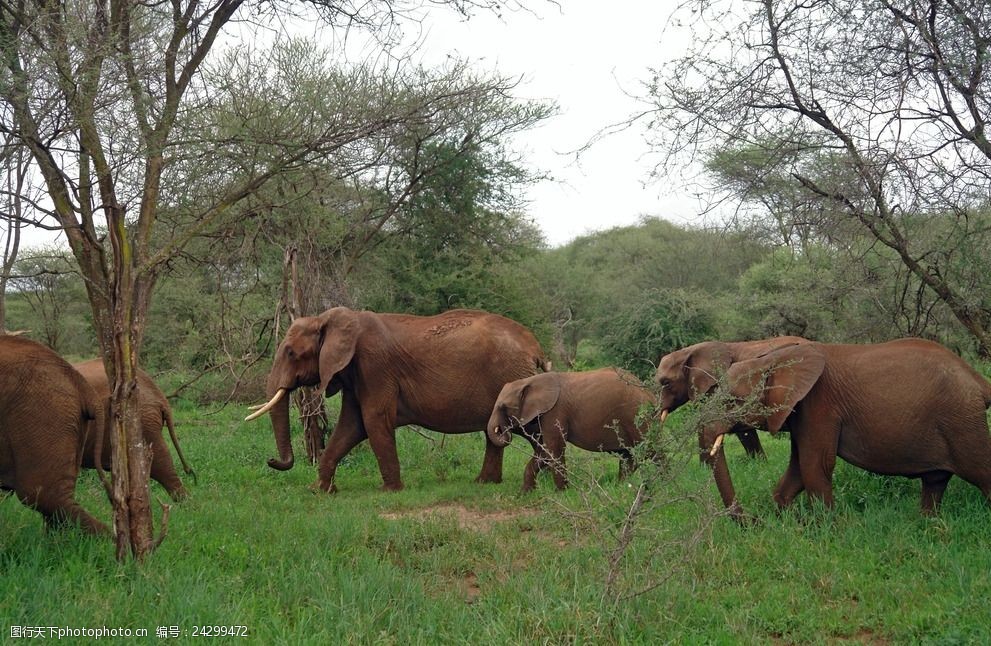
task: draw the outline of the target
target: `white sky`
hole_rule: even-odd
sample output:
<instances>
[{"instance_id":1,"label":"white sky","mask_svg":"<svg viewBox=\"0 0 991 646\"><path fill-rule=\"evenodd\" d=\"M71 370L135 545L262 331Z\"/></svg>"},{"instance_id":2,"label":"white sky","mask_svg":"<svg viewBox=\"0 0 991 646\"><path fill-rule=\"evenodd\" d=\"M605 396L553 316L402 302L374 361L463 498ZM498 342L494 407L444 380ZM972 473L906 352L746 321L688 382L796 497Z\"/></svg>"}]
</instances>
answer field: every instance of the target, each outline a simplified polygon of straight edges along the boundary
<instances>
[{"instance_id":1,"label":"white sky","mask_svg":"<svg viewBox=\"0 0 991 646\"><path fill-rule=\"evenodd\" d=\"M669 182L652 182L648 176L653 165L640 123L599 140L576 159L574 153L603 129L626 120L646 107L634 97L643 94L650 68L678 55L683 48L674 39L678 34L664 27L674 3L666 1L620 0L609 3L563 0L560 5L529 3L536 13L508 12L501 18L484 13L464 22L451 11L433 10L424 22L423 57L428 62L449 54L476 61L481 69L498 71L501 75L523 79L518 93L521 98L550 99L559 105L559 114L521 139L518 148L535 169L548 171L555 181L544 181L530 190L528 212L544 232L550 245L557 246L589 232L635 222L644 214L675 220L689 220L697 210L695 200Z\"/></svg>"}]
</instances>

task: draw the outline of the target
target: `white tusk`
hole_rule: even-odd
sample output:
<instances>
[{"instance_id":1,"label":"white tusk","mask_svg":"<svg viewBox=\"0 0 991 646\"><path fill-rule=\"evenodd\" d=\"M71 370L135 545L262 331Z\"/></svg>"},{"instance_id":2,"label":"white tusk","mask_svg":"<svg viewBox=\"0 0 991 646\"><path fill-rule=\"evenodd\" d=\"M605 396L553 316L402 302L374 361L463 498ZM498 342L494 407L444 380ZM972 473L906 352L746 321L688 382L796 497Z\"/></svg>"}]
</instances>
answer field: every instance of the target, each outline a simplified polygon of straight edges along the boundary
<instances>
[{"instance_id":1,"label":"white tusk","mask_svg":"<svg viewBox=\"0 0 991 646\"><path fill-rule=\"evenodd\" d=\"M663 409L660 414L660 424L663 425L665 421L669 414L669 413L668 409Z\"/></svg>"},{"instance_id":2,"label":"white tusk","mask_svg":"<svg viewBox=\"0 0 991 646\"><path fill-rule=\"evenodd\" d=\"M280 388L270 401L260 407L254 412L246 417L244 421L251 421L261 416L272 409L276 405L286 392L285 388Z\"/></svg>"},{"instance_id":3,"label":"white tusk","mask_svg":"<svg viewBox=\"0 0 991 646\"><path fill-rule=\"evenodd\" d=\"M709 453L710 457L714 457L719 450L722 444L724 439L724 435L719 435L715 440L711 449Z\"/></svg>"}]
</instances>

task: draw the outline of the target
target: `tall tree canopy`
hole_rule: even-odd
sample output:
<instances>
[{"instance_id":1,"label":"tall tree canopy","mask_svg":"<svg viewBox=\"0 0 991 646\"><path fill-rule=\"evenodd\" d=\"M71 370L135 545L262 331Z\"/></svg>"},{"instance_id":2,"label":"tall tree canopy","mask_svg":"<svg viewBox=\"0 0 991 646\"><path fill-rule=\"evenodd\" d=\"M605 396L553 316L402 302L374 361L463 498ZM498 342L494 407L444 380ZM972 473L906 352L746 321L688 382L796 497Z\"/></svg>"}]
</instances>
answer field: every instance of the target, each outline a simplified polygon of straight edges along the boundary
<instances>
[{"instance_id":1,"label":"tall tree canopy","mask_svg":"<svg viewBox=\"0 0 991 646\"><path fill-rule=\"evenodd\" d=\"M734 154L761 160L747 173L735 173L725 186L744 199L752 211L771 217L785 235L797 228L833 244L836 230L872 241L852 246L856 254L879 243L891 251L913 283L937 298L971 335L980 353L991 355L991 292L973 262L991 242L987 216L991 186L991 148L987 136L991 91L987 65L991 42L991 8L985 3L944 0L759 0L696 0L684 3L675 20L684 20L694 36L690 50L669 67L656 70L650 92L655 102L654 143L667 152L667 164L679 164L699 154L709 158Z\"/></svg>"}]
</instances>

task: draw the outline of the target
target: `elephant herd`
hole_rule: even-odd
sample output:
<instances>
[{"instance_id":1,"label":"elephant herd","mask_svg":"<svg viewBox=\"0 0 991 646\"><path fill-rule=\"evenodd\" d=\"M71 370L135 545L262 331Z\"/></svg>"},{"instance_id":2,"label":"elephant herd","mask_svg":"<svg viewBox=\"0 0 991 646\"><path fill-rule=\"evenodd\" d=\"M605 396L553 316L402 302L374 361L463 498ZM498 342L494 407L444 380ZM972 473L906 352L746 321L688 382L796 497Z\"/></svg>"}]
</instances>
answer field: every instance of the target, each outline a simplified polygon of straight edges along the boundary
<instances>
[{"instance_id":1,"label":"elephant herd","mask_svg":"<svg viewBox=\"0 0 991 646\"><path fill-rule=\"evenodd\" d=\"M567 485L563 451L566 441L585 449L620 454L620 475L631 468L630 449L642 440L648 424L638 413L646 403L654 405L662 424L672 410L723 387L728 413L698 431L702 457L713 469L718 490L732 517L745 518L733 488L722 445L724 434L737 434L749 455L763 454L755 429L790 431L791 459L772 496L780 508L789 505L802 490L828 507L833 505L832 476L837 456L861 468L881 474L921 478L923 513L934 513L953 474L975 485L991 500L991 448L986 411L991 402L991 384L955 354L937 343L914 338L869 345L824 344L793 336L727 344L713 340L661 356L655 376L657 396L619 368L575 373L553 373L531 331L508 318L477 311L453 310L431 318L333 308L320 315L295 320L277 351L266 387L270 400L246 419L269 413L279 453L268 465L283 470L293 466L287 393L301 386L318 386L327 396L342 392L341 415L320 460L316 488L333 493L337 463L366 438L377 460L386 490L402 489L394 429L410 423L449 434L486 429L486 451L478 482L501 482L503 449L515 433L529 440L534 452L524 471L523 489L532 489L538 471L551 466L557 487ZM757 401L748 411L734 416L732 402Z\"/></svg>"},{"instance_id":2,"label":"elephant herd","mask_svg":"<svg viewBox=\"0 0 991 646\"><path fill-rule=\"evenodd\" d=\"M986 411L991 403L991 384L956 355L937 343L912 338L871 345L824 344L793 336L743 342L703 342L660 357L652 390L617 368L568 373L554 372L532 332L508 318L480 311L456 309L431 317L356 311L338 306L317 316L295 319L277 350L267 381L268 402L255 408L248 421L269 413L279 455L267 464L282 471L293 467L288 393L302 386L318 387L327 396L342 393L340 416L319 461L316 489L334 493L337 465L357 445L367 439L379 466L384 490L402 489L395 429L411 423L444 433L485 432L485 454L477 482L501 482L503 450L515 434L527 439L534 452L523 473L523 490L533 489L539 471L549 468L558 489L567 486L564 451L566 441L586 450L617 453L622 476L635 466L630 452L646 435L651 410L663 424L669 414L686 403L718 392L727 412L698 430L701 458L712 467L719 494L734 519L746 518L734 491L722 444L725 434L735 434L751 457L764 454L755 430L790 432L791 460L772 494L779 508L789 505L802 490L828 507L833 504L832 478L836 457L875 473L920 478L922 513L934 513L953 474L976 486L991 501L991 448ZM70 520L97 534L107 529L74 501L75 480L81 467L109 466L109 434L105 432L109 390L100 361L71 365L39 343L7 335L0 338L0 489L14 491L23 503L40 511L50 526ZM152 475L176 500L187 496L160 431L166 425L187 473L192 473L176 441L169 404L149 377L139 374L142 432L152 451Z\"/></svg>"},{"instance_id":3,"label":"elephant herd","mask_svg":"<svg viewBox=\"0 0 991 646\"><path fill-rule=\"evenodd\" d=\"M13 491L24 504L40 511L49 527L71 522L94 534L108 534L107 527L83 509L74 498L76 481L80 468L110 469L110 436L107 427L110 392L102 361L96 360L71 365L47 347L23 337L0 335L0 491ZM164 486L174 500L184 499L187 494L162 437L163 424L167 427L186 473L194 475L182 452L175 435L171 410L165 397L146 373L138 371L139 405L143 437L152 453L151 476Z\"/></svg>"}]
</instances>

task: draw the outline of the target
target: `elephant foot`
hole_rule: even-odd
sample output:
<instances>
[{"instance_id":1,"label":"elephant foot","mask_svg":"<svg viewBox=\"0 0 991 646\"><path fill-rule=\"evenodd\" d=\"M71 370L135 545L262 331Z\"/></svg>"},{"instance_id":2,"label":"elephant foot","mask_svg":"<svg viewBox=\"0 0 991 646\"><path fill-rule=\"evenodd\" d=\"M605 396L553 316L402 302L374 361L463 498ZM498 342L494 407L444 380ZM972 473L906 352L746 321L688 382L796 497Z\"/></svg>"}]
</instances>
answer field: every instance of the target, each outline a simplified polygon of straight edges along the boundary
<instances>
[{"instance_id":1,"label":"elephant foot","mask_svg":"<svg viewBox=\"0 0 991 646\"><path fill-rule=\"evenodd\" d=\"M745 512L742 507L738 502L735 501L727 510L728 515L733 519L733 521L742 527L753 527L759 524L757 517Z\"/></svg>"},{"instance_id":2,"label":"elephant foot","mask_svg":"<svg viewBox=\"0 0 991 646\"><path fill-rule=\"evenodd\" d=\"M174 502L179 503L183 502L189 498L189 492L183 487L169 492L170 497Z\"/></svg>"},{"instance_id":3,"label":"elephant foot","mask_svg":"<svg viewBox=\"0 0 991 646\"><path fill-rule=\"evenodd\" d=\"M404 485L400 482L398 483L386 483L382 485L381 490L386 491L398 492L404 489Z\"/></svg>"},{"instance_id":4,"label":"elephant foot","mask_svg":"<svg viewBox=\"0 0 991 646\"><path fill-rule=\"evenodd\" d=\"M312 483L309 487L310 491L314 493L324 493L333 494L339 491L333 482L327 483L323 481L319 480Z\"/></svg>"},{"instance_id":5,"label":"elephant foot","mask_svg":"<svg viewBox=\"0 0 991 646\"><path fill-rule=\"evenodd\" d=\"M502 482L502 478L501 475L495 475L482 473L474 479L474 482L484 484L498 484Z\"/></svg>"}]
</instances>

